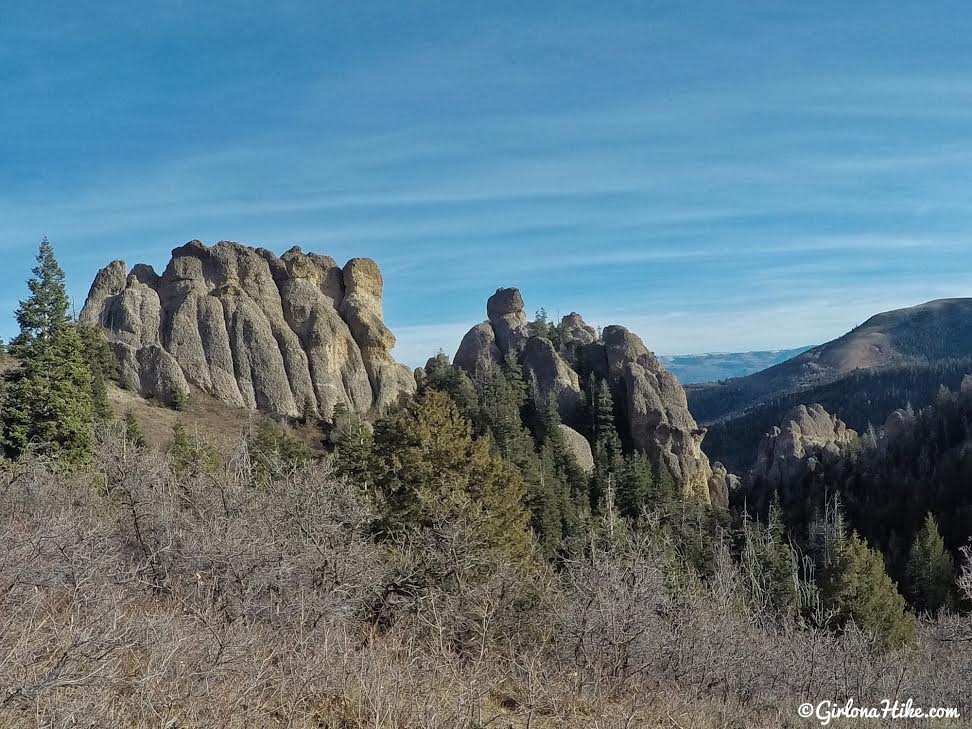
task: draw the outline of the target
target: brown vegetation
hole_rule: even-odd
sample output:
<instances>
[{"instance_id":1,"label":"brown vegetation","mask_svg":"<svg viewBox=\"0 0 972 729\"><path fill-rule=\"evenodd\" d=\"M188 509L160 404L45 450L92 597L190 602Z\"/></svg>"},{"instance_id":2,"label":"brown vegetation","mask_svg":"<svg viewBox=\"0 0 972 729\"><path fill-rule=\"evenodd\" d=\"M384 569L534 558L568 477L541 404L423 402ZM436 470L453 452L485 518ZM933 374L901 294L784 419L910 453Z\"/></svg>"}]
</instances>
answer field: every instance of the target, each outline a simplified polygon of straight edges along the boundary
<instances>
[{"instance_id":1,"label":"brown vegetation","mask_svg":"<svg viewBox=\"0 0 972 729\"><path fill-rule=\"evenodd\" d=\"M920 623L917 644L906 653L882 653L868 637L852 627L841 635L801 626L753 606L733 560L727 556L704 582L672 561L650 537L634 537L619 523L605 521L593 533L588 557L566 564L559 574L537 562L511 565L482 546L464 523L436 524L389 541L372 532L377 509L371 497L318 462L268 486L255 485L242 442L223 472L178 478L163 453L132 449L116 434L103 438L95 463L77 470L34 460L3 466L0 482L0 726L436 728L475 727L749 727L798 725L794 708L801 702L852 696L859 705L885 698L914 698L917 705L969 707L967 687L972 684L972 625L966 616Z\"/></svg>"}]
</instances>

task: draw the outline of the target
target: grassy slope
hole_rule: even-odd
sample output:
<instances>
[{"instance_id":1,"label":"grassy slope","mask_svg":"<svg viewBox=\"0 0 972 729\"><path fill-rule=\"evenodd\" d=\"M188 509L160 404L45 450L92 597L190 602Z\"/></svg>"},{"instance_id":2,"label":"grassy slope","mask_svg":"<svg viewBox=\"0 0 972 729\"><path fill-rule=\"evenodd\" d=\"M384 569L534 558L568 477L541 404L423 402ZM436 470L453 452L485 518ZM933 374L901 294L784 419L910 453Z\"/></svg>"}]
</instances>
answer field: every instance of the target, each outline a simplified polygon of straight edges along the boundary
<instances>
[{"instance_id":1,"label":"grassy slope","mask_svg":"<svg viewBox=\"0 0 972 729\"><path fill-rule=\"evenodd\" d=\"M133 411L150 444L165 449L172 441L173 426L180 420L191 430L224 452L233 448L244 434L264 416L255 411L231 407L198 390L193 391L188 405L184 410L178 411L144 398L133 392L111 385L109 389L109 399L113 410L118 417L123 417L129 409ZM318 452L322 449L321 432L313 427L293 424L285 427L288 431L305 442L313 451Z\"/></svg>"}]
</instances>

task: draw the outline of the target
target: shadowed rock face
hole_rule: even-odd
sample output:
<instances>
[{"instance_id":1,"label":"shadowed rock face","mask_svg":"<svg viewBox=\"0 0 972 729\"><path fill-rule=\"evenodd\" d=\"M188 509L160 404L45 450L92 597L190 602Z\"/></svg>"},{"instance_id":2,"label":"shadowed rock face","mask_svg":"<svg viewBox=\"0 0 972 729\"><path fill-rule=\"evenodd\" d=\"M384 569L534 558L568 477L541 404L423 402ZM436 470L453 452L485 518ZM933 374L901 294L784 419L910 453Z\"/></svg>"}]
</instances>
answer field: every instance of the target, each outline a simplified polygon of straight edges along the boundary
<instances>
[{"instance_id":1,"label":"shadowed rock face","mask_svg":"<svg viewBox=\"0 0 972 729\"><path fill-rule=\"evenodd\" d=\"M144 395L169 400L193 385L230 405L295 417L308 410L328 419L338 403L360 413L385 410L416 388L411 372L389 355L396 340L382 321L382 277L374 261L353 258L342 270L333 259L293 248L281 257L267 251L224 241L210 248L197 240L175 249L161 277L151 267L138 263L129 274L123 261L114 261L97 274L80 317L84 322L104 327L122 366L122 377Z\"/></svg>"},{"instance_id":2,"label":"shadowed rock face","mask_svg":"<svg viewBox=\"0 0 972 729\"><path fill-rule=\"evenodd\" d=\"M858 434L839 419L829 413L818 403L807 406L801 405L793 408L784 416L781 426L774 427L764 435L759 447L752 477L763 493L755 495L767 497L778 490L784 503L788 503L799 497L798 489L804 477L815 470L820 464L834 461L858 441Z\"/></svg>"},{"instance_id":3,"label":"shadowed rock face","mask_svg":"<svg viewBox=\"0 0 972 729\"><path fill-rule=\"evenodd\" d=\"M712 464L712 474L708 483L710 499L713 506L724 508L728 508L731 496L741 487L741 480L736 476L728 472L724 465L717 461Z\"/></svg>"},{"instance_id":4,"label":"shadowed rock face","mask_svg":"<svg viewBox=\"0 0 972 729\"><path fill-rule=\"evenodd\" d=\"M601 337L575 312L565 316L557 328L558 344L535 334L536 326L528 323L522 297L517 289L498 289L487 303L488 320L472 328L463 339L455 358L455 365L472 374L480 367L496 364L509 355L517 357L538 396L543 399L554 395L562 418L569 425L574 425L581 396L580 372L592 372L609 383L624 420L620 425L634 447L647 453L654 462L664 462L685 496L708 502L726 503L728 490L735 488L736 480L723 470L715 476L701 445L705 431L699 428L689 412L683 388L636 335L619 326L608 326Z\"/></svg>"}]
</instances>

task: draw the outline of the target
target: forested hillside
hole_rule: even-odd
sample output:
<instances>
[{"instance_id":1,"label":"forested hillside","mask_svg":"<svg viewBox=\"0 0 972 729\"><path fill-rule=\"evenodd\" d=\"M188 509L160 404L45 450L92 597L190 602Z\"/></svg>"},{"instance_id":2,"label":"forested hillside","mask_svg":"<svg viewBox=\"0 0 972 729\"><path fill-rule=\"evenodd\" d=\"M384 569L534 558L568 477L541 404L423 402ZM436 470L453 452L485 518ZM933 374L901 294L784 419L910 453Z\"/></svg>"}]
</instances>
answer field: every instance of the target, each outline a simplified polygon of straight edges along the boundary
<instances>
[{"instance_id":1,"label":"forested hillside","mask_svg":"<svg viewBox=\"0 0 972 729\"><path fill-rule=\"evenodd\" d=\"M793 496L783 499L787 525L797 534L809 535L813 515L821 513L830 499L839 498L849 525L883 553L890 575L911 590L915 590L908 572L910 559L920 531L930 516L953 565L972 536L972 492L969 488L972 469L972 389L967 386L956 392L941 387L928 405L917 411L908 410L900 414L894 427L886 433L864 432L860 447L831 462L822 461L798 483L787 484L785 491ZM943 576L943 593L952 595L953 574Z\"/></svg>"},{"instance_id":2,"label":"forested hillside","mask_svg":"<svg viewBox=\"0 0 972 729\"><path fill-rule=\"evenodd\" d=\"M871 426L879 429L892 411L909 406L920 408L932 402L941 387L957 390L965 375L972 373L972 357L887 367L875 370L858 370L835 381L770 398L749 408L735 417L708 425L703 447L711 459L721 461L736 473L743 473L752 466L760 438L779 422L785 412L796 405L808 403L819 403L859 432L867 431ZM689 402L696 402L690 389Z\"/></svg>"}]
</instances>

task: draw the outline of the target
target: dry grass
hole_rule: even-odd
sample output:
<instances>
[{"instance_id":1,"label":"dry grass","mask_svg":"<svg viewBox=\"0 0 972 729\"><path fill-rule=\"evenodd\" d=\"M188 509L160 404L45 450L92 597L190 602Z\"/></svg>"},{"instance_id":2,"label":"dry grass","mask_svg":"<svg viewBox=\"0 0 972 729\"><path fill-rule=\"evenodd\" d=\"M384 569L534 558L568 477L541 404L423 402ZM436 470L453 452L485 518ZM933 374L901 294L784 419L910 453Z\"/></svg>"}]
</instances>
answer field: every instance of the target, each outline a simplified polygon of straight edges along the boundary
<instances>
[{"instance_id":1,"label":"dry grass","mask_svg":"<svg viewBox=\"0 0 972 729\"><path fill-rule=\"evenodd\" d=\"M171 445L175 423L181 422L192 432L209 442L221 453L230 453L237 444L241 436L261 418L268 417L256 411L231 407L203 392L193 388L189 403L183 410L175 410L154 400L144 398L135 392L110 384L109 389L109 401L113 411L118 418L123 418L128 410L133 410L149 444L164 450ZM321 431L313 426L290 422L281 424L290 433L302 441L315 453L323 454L323 440Z\"/></svg>"},{"instance_id":2,"label":"dry grass","mask_svg":"<svg viewBox=\"0 0 972 729\"><path fill-rule=\"evenodd\" d=\"M180 480L158 451L135 452L109 437L93 466L71 471L38 462L5 465L0 474L0 727L314 727L318 729L416 729L694 727L800 727L794 709L801 701L852 695L858 703L889 697L912 697L929 705L968 705L972 673L972 625L964 616L921 625L919 645L908 653L883 655L858 631L839 636L765 616L748 605L733 562L726 557L713 579L673 584L668 568L650 542L624 535L595 543L590 556L556 573L539 565L515 565L496 560L462 523L443 524L390 545L370 533L377 504L353 485L334 478L324 463L294 473L269 487L253 485L243 452L230 459L225 473Z\"/></svg>"}]
</instances>

